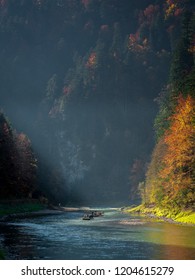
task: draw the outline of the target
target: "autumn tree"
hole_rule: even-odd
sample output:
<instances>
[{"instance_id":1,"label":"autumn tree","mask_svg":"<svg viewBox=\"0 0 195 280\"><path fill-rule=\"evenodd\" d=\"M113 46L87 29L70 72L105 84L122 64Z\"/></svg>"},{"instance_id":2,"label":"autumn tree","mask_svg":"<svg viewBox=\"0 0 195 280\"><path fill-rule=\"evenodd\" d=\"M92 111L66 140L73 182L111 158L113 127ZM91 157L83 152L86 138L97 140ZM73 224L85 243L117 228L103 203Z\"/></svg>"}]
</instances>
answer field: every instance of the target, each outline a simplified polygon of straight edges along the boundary
<instances>
[{"instance_id":1,"label":"autumn tree","mask_svg":"<svg viewBox=\"0 0 195 280\"><path fill-rule=\"evenodd\" d=\"M146 174L145 193L145 203L149 205L153 204L165 207L186 207L193 207L195 200L195 99L189 95L185 98L181 95L179 95L174 113L169 117L170 125L163 135L159 138L152 155L151 161Z\"/></svg>"},{"instance_id":2,"label":"autumn tree","mask_svg":"<svg viewBox=\"0 0 195 280\"><path fill-rule=\"evenodd\" d=\"M167 198L175 201L176 203L184 206L191 205L195 202L195 134L195 100L189 95L184 99L181 94L178 99L178 104L176 108L175 113L170 117L171 121L170 128L166 131L164 141L167 146L167 150L163 160L164 167L160 172L160 176L164 180L163 184Z\"/></svg>"},{"instance_id":3,"label":"autumn tree","mask_svg":"<svg viewBox=\"0 0 195 280\"><path fill-rule=\"evenodd\" d=\"M154 149L151 157L151 161L148 167L148 169L146 173L146 177L145 188L146 188L145 193L145 197L144 202L148 205L155 204L160 205L164 196L164 189L162 183L162 179L160 176L160 171L162 170L163 166L163 160L165 153L166 155L167 147L165 143L164 138L165 137L161 137L156 145Z\"/></svg>"}]
</instances>

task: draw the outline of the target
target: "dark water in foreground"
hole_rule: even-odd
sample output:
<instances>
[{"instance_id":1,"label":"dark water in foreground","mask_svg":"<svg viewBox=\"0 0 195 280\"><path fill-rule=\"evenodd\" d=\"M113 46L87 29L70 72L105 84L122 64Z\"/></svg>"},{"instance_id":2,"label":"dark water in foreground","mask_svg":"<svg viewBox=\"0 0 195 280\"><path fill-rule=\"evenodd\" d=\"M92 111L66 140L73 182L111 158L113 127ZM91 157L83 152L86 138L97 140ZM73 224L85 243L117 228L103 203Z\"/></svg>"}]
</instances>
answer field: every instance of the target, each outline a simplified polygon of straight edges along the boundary
<instances>
[{"instance_id":1,"label":"dark water in foreground","mask_svg":"<svg viewBox=\"0 0 195 280\"><path fill-rule=\"evenodd\" d=\"M7 224L0 224L0 246L6 251L7 255L10 259L84 259L144 259L195 259L195 227L147 221L142 218L132 217L111 209L106 209L104 217L99 217L89 221L83 221L82 218L83 213L77 212L67 213L30 219L20 220L16 222Z\"/></svg>"}]
</instances>

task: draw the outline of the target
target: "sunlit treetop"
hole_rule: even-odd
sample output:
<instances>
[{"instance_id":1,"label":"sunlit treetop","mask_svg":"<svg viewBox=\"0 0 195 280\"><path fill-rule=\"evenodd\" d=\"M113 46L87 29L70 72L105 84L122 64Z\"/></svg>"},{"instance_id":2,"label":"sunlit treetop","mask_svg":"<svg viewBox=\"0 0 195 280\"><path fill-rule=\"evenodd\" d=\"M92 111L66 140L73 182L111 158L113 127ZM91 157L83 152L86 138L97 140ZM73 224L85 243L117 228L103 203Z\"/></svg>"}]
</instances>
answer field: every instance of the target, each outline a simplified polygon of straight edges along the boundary
<instances>
[{"instance_id":1,"label":"sunlit treetop","mask_svg":"<svg viewBox=\"0 0 195 280\"><path fill-rule=\"evenodd\" d=\"M93 69L94 68L97 66L97 56L96 52L92 52L89 57L86 64L86 67L89 68Z\"/></svg>"},{"instance_id":2,"label":"sunlit treetop","mask_svg":"<svg viewBox=\"0 0 195 280\"><path fill-rule=\"evenodd\" d=\"M133 52L139 53L143 52L148 49L148 40L146 37L142 42L138 42L140 41L139 38L139 32L135 33L137 34L130 34L128 40L128 46L127 44L128 49L132 51Z\"/></svg>"},{"instance_id":3,"label":"sunlit treetop","mask_svg":"<svg viewBox=\"0 0 195 280\"><path fill-rule=\"evenodd\" d=\"M194 152L195 130L194 122L195 116L195 100L190 96L183 98L181 94L178 99L178 104L176 108L175 113L170 117L171 125L169 129L165 134L165 142L168 148L168 151L164 159L165 167L161 172L162 177L166 177L170 174L175 174L183 176L184 173L189 173L193 164L190 163L194 162Z\"/></svg>"},{"instance_id":4,"label":"sunlit treetop","mask_svg":"<svg viewBox=\"0 0 195 280\"><path fill-rule=\"evenodd\" d=\"M183 8L181 7L182 1L180 0L166 0L165 11L165 18L168 18L170 16L178 16L183 12Z\"/></svg>"}]
</instances>

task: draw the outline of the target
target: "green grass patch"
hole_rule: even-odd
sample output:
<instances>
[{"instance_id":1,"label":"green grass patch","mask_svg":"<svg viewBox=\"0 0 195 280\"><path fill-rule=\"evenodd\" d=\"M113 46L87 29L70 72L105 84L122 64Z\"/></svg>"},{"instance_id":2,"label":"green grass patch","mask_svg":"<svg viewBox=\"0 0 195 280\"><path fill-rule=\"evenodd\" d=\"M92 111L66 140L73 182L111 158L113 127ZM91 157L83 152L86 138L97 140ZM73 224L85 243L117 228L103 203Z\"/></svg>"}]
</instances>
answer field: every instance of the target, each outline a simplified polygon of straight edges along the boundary
<instances>
[{"instance_id":1,"label":"green grass patch","mask_svg":"<svg viewBox=\"0 0 195 280\"><path fill-rule=\"evenodd\" d=\"M132 214L137 214L145 216L154 216L160 218L167 218L172 220L176 222L190 224L195 224L195 212L191 210L186 211L182 211L178 209L174 208L169 208L151 207L147 207L143 205L138 205L140 206L132 207L127 207L123 210L127 213Z\"/></svg>"},{"instance_id":2,"label":"green grass patch","mask_svg":"<svg viewBox=\"0 0 195 280\"><path fill-rule=\"evenodd\" d=\"M142 212L144 208L144 206L142 205L138 205L140 206L132 207L125 207L124 210L126 213L142 213Z\"/></svg>"},{"instance_id":3,"label":"green grass patch","mask_svg":"<svg viewBox=\"0 0 195 280\"><path fill-rule=\"evenodd\" d=\"M35 202L25 202L23 203L13 203L7 204L9 203L4 203L0 204L0 215L6 215L18 213L31 212L42 210L46 208L46 205L42 204L38 202L34 203Z\"/></svg>"},{"instance_id":4,"label":"green grass patch","mask_svg":"<svg viewBox=\"0 0 195 280\"><path fill-rule=\"evenodd\" d=\"M175 221L183 223L188 223L195 224L195 213L191 211L185 211L187 212L182 212L178 214L175 218Z\"/></svg>"}]
</instances>

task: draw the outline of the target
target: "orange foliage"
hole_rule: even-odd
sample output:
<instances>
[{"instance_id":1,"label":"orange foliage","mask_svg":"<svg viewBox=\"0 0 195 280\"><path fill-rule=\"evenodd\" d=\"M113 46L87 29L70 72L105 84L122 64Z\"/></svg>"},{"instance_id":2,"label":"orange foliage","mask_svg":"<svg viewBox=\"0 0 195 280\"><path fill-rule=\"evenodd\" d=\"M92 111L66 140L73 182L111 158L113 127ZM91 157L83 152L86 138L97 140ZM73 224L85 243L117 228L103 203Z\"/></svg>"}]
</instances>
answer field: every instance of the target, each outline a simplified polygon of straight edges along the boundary
<instances>
[{"instance_id":1,"label":"orange foliage","mask_svg":"<svg viewBox=\"0 0 195 280\"><path fill-rule=\"evenodd\" d=\"M159 9L159 6L157 5L152 5L152 4L148 6L144 11L144 15L146 18L148 23L151 23L153 19L156 14L156 13Z\"/></svg>"},{"instance_id":2,"label":"orange foliage","mask_svg":"<svg viewBox=\"0 0 195 280\"><path fill-rule=\"evenodd\" d=\"M172 15L177 16L178 16L182 13L183 9L179 6L181 6L180 3L182 1L178 0L166 0L166 2L165 17L167 18Z\"/></svg>"},{"instance_id":3,"label":"orange foliage","mask_svg":"<svg viewBox=\"0 0 195 280\"><path fill-rule=\"evenodd\" d=\"M89 57L87 62L86 65L88 68L95 68L97 64L97 56L96 52L92 52Z\"/></svg>"},{"instance_id":4,"label":"orange foliage","mask_svg":"<svg viewBox=\"0 0 195 280\"><path fill-rule=\"evenodd\" d=\"M140 43L139 40L139 32L135 33L137 34L131 34L129 35L128 46L127 46L129 50L133 51L134 52L139 53L143 52L148 49L148 42L146 38Z\"/></svg>"},{"instance_id":5,"label":"orange foliage","mask_svg":"<svg viewBox=\"0 0 195 280\"><path fill-rule=\"evenodd\" d=\"M165 135L164 140L167 146L167 152L164 157L163 161L164 163L164 167L160 172L161 177L165 179L164 183L164 187L172 197L176 196L178 191L182 189L189 188L192 186L193 173L193 169L195 162L195 128L194 124L195 116L195 100L190 96L184 98L180 95L178 99L178 104L175 113L170 117L171 123L170 128Z\"/></svg>"},{"instance_id":6,"label":"orange foliage","mask_svg":"<svg viewBox=\"0 0 195 280\"><path fill-rule=\"evenodd\" d=\"M165 144L164 137L161 137L155 147L152 154L151 161L148 167L148 169L146 175L146 202L150 204L156 203L162 200L162 195L164 191L163 187L162 186L162 179L160 176L160 170L162 169L163 163L163 159L167 151L167 145Z\"/></svg>"}]
</instances>

